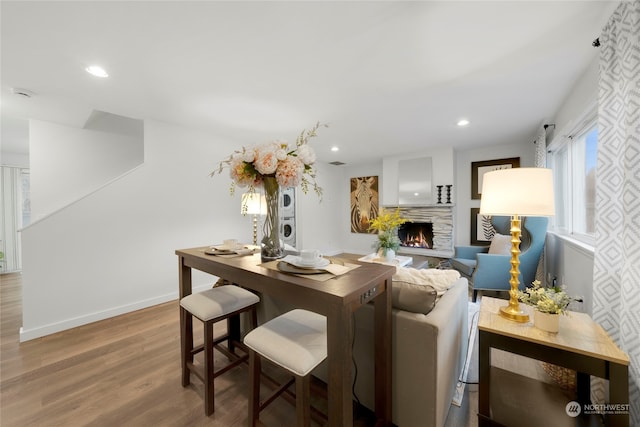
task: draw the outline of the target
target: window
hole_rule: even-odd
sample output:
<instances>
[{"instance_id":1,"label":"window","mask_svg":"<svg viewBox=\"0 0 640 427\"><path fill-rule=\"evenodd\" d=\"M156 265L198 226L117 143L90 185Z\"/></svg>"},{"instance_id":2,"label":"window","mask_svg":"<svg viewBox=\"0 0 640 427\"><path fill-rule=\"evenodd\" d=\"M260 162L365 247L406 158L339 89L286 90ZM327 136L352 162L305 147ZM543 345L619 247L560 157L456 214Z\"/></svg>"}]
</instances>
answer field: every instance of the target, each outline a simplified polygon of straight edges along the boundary
<instances>
[{"instance_id":1,"label":"window","mask_svg":"<svg viewBox=\"0 0 640 427\"><path fill-rule=\"evenodd\" d=\"M568 235L590 245L594 245L595 225L595 194L597 155L598 129L596 119L593 118L583 122L570 136L559 137L555 139L550 146L550 166L554 172L554 178L556 195L556 215L554 221L554 225L557 232Z\"/></svg>"}]
</instances>

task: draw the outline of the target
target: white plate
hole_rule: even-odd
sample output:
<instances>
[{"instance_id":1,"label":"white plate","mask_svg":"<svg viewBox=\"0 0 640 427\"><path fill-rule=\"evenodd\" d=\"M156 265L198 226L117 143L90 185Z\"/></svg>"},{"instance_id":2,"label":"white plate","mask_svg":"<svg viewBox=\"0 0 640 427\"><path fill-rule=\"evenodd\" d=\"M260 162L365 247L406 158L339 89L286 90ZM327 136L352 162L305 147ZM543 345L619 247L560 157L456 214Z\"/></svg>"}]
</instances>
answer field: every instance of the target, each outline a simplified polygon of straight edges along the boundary
<instances>
[{"instance_id":1,"label":"white plate","mask_svg":"<svg viewBox=\"0 0 640 427\"><path fill-rule=\"evenodd\" d=\"M299 268L316 269L325 267L330 264L329 260L325 258L321 258L313 263L307 263L303 261L300 257L296 256L288 256L284 261L289 263Z\"/></svg>"},{"instance_id":2,"label":"white plate","mask_svg":"<svg viewBox=\"0 0 640 427\"><path fill-rule=\"evenodd\" d=\"M211 247L219 251L235 251L243 248L243 244L231 245L226 245L222 244L224 245L216 245Z\"/></svg>"}]
</instances>

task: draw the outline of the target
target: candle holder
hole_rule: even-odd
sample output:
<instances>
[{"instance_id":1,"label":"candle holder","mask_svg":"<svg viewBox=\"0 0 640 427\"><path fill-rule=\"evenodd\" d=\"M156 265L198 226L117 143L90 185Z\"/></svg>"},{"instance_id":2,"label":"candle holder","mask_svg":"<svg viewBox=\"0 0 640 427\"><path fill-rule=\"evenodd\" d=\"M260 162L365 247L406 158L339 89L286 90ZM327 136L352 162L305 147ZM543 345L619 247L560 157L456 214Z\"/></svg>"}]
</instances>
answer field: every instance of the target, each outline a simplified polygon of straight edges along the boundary
<instances>
[{"instance_id":1,"label":"candle holder","mask_svg":"<svg viewBox=\"0 0 640 427\"><path fill-rule=\"evenodd\" d=\"M442 204L442 191L443 185L437 185L437 204Z\"/></svg>"},{"instance_id":2,"label":"candle holder","mask_svg":"<svg viewBox=\"0 0 640 427\"><path fill-rule=\"evenodd\" d=\"M449 204L451 203L451 191L452 185L446 185L446 194L447 198L446 203Z\"/></svg>"}]
</instances>

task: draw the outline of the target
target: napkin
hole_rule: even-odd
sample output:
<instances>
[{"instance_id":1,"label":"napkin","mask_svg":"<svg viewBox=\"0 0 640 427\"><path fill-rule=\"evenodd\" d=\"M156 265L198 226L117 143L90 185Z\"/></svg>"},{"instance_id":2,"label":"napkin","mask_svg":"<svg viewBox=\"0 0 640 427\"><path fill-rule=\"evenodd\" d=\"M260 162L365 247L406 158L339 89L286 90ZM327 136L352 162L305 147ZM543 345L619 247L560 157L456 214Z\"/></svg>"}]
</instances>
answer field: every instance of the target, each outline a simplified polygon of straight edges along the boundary
<instances>
[{"instance_id":1,"label":"napkin","mask_svg":"<svg viewBox=\"0 0 640 427\"><path fill-rule=\"evenodd\" d=\"M322 269L324 270L335 275L341 275L346 273L351 270L351 268L343 265L331 263Z\"/></svg>"}]
</instances>

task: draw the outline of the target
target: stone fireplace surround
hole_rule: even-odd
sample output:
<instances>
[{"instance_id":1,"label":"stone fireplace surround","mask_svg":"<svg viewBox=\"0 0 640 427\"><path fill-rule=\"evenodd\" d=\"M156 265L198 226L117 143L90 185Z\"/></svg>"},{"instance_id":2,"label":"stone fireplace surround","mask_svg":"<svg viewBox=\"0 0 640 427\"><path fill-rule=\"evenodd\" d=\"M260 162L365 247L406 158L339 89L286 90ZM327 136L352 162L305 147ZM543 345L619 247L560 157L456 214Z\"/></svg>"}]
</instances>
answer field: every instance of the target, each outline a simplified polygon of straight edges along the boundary
<instances>
[{"instance_id":1,"label":"stone fireplace surround","mask_svg":"<svg viewBox=\"0 0 640 427\"><path fill-rule=\"evenodd\" d=\"M431 249L402 247L398 250L399 254L429 256L443 258L451 258L454 254L454 226L453 209L454 205L450 204L438 204L434 205L411 205L396 207L398 206L384 206L385 210L393 211L398 207L401 217L417 222L421 222L432 223L433 230L433 246Z\"/></svg>"}]
</instances>

